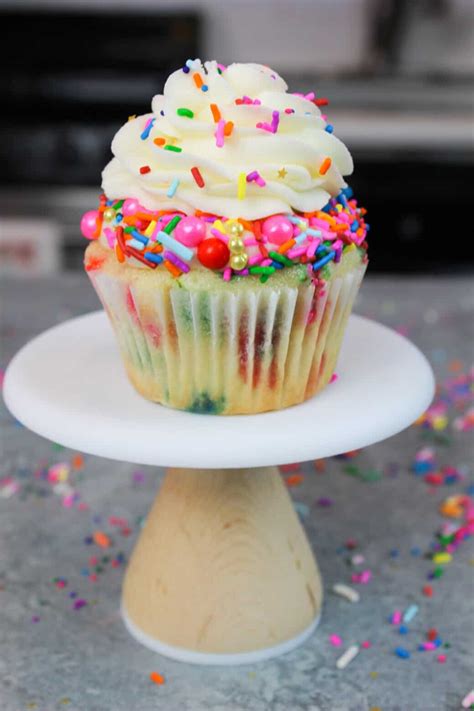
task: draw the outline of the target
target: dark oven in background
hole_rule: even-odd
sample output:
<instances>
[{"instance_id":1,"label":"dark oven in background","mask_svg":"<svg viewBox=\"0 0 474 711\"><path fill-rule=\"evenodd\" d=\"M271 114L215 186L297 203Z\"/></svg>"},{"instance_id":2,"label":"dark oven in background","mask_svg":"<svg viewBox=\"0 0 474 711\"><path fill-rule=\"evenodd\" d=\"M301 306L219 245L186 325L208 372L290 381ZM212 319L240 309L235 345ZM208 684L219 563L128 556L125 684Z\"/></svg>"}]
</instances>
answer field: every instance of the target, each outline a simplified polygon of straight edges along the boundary
<instances>
[{"instance_id":1,"label":"dark oven in background","mask_svg":"<svg viewBox=\"0 0 474 711\"><path fill-rule=\"evenodd\" d=\"M0 11L0 25L2 29L1 55L9 73L0 79L2 99L0 157L3 169L0 175L3 184L20 186L71 185L93 185L110 156L110 141L114 133L130 114L150 112L151 96L162 90L166 77L189 57L197 56L200 49L200 23L198 15L191 13L182 14L130 12L111 10L106 12L32 11Z\"/></svg>"},{"instance_id":2,"label":"dark oven in background","mask_svg":"<svg viewBox=\"0 0 474 711\"><path fill-rule=\"evenodd\" d=\"M162 90L166 77L189 57L202 56L201 17L197 12L123 11L110 9L90 12L53 10L35 11L0 10L2 65L9 70L0 80L3 107L0 116L0 212L2 216L51 218L60 230L63 265L79 269L85 244L78 227L82 212L95 207L100 188L100 172L110 157L110 140L129 114L149 113L151 97ZM433 271L460 269L470 264L471 228L465 206L469 204L472 152L440 149L435 145L418 150L393 149L382 142L368 150L348 141L357 168L350 182L361 204L369 209L371 271ZM344 95L349 106L353 106L353 96L361 96L357 82L362 82L378 102L389 102L383 109L390 111L390 82L378 90L370 76L346 79L332 79L341 96L340 110L344 110ZM294 90L302 90L303 76L287 77ZM308 90L319 87L318 78L310 76ZM371 110L365 98L360 99L360 108ZM331 100L334 93L328 85L327 94Z\"/></svg>"}]
</instances>

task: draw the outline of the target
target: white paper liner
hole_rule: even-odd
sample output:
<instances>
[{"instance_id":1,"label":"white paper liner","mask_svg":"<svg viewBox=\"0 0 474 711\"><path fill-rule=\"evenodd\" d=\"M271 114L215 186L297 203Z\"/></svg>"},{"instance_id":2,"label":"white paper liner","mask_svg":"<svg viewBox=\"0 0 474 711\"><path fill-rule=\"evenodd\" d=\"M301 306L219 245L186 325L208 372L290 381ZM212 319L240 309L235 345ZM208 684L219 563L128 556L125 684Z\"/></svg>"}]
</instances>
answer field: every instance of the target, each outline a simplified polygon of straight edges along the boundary
<instances>
[{"instance_id":1,"label":"white paper liner","mask_svg":"<svg viewBox=\"0 0 474 711\"><path fill-rule=\"evenodd\" d=\"M129 378L139 392L147 398L178 409L219 414L251 413L286 407L301 402L314 394L328 383L334 371L346 323L365 270L365 264L341 276L334 276L319 290L312 284L291 288L272 288L270 284L237 292L224 289L215 293L177 288L150 291L135 280L129 286L123 276L118 277L99 271L88 273L112 322Z\"/></svg>"}]
</instances>

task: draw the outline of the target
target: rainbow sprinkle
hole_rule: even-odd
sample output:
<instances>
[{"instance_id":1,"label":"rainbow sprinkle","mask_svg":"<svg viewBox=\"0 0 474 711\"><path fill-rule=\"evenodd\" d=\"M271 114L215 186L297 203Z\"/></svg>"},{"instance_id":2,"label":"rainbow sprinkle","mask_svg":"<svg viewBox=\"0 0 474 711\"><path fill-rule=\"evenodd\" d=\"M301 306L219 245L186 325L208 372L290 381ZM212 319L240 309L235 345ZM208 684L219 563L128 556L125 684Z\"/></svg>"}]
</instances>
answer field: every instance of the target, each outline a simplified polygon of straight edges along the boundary
<instances>
[{"instance_id":1,"label":"rainbow sprinkle","mask_svg":"<svg viewBox=\"0 0 474 711\"><path fill-rule=\"evenodd\" d=\"M238 179L238 188L237 195L239 200L243 200L245 198L246 190L246 176L243 172L239 174Z\"/></svg>"},{"instance_id":2,"label":"rainbow sprinkle","mask_svg":"<svg viewBox=\"0 0 474 711\"><path fill-rule=\"evenodd\" d=\"M294 211L288 214L277 214L251 221L233 216L233 221L222 215L197 211L188 215L180 211L186 203L187 192L195 186L206 191L207 199L216 199L212 185L207 186L202 171L207 165L193 165L194 161L179 144L179 140L163 131L163 135L154 136L149 145L183 156L176 160L177 174L158 175L158 167L153 166L157 195L169 200L178 197L180 201L168 209L150 210L133 199L110 200L101 195L95 223L89 218L84 233L88 239L99 239L114 252L120 263L137 262L152 269L165 268L176 278L192 270L194 259L210 270L214 264L226 283L235 276L259 278L264 283L278 271L299 267L297 279L324 283L325 270L331 263L338 264L346 253L359 249L362 260L366 261L368 226L365 221L365 210L357 205L350 188L344 188L323 207L312 212ZM267 107L271 119L254 123L250 117L262 103L259 97L244 95L232 100L239 110L234 112L235 123L225 118L218 104L209 97L207 120L209 135L214 137L216 148L221 149L232 135L232 150L245 133L239 125L239 115L245 116L246 131L254 125L269 137L258 135L269 142L279 132L281 117L285 118L285 130L297 116L304 114L321 121L319 112L296 109ZM263 177L249 156L249 165L241 164L237 176L222 177L224 188L227 179L236 204L258 199L256 187L266 192L277 179L291 187L294 171L288 167L274 168ZM212 76L212 70L198 60L188 59L182 68L192 89L208 92L205 76ZM332 169L333 157L323 154L313 169L313 177L325 185L323 178ZM144 124L140 134L141 141L147 141L154 127L159 133L160 121L158 116L142 117ZM172 110L182 121L181 126L195 118L195 111L184 104ZM327 106L328 100L312 92L295 95L319 107ZM199 257L199 244L204 239L219 240L213 247L214 254ZM473 413L455 423L460 430L473 427ZM149 164L137 167L139 176L146 176L153 171ZM200 109L199 131L207 132L206 122ZM327 122L321 129L332 134L333 127ZM226 264L221 242L230 254ZM273 241L272 220L278 233ZM219 64L218 73L222 74L227 69ZM209 182L217 177L209 170ZM443 420L442 414L435 419L437 424Z\"/></svg>"},{"instance_id":3,"label":"rainbow sprinkle","mask_svg":"<svg viewBox=\"0 0 474 711\"><path fill-rule=\"evenodd\" d=\"M143 131L140 136L141 140L145 140L148 138L156 119L154 118L149 118L146 123Z\"/></svg>"},{"instance_id":4,"label":"rainbow sprinkle","mask_svg":"<svg viewBox=\"0 0 474 711\"><path fill-rule=\"evenodd\" d=\"M167 197L172 198L175 194L179 185L180 182L178 178L175 178L172 182L167 192Z\"/></svg>"},{"instance_id":5,"label":"rainbow sprinkle","mask_svg":"<svg viewBox=\"0 0 474 711\"><path fill-rule=\"evenodd\" d=\"M191 169L191 173L195 181L199 188L203 188L205 187L205 183L203 178L200 172L198 167L194 167L192 168Z\"/></svg>"},{"instance_id":6,"label":"rainbow sprinkle","mask_svg":"<svg viewBox=\"0 0 474 711\"><path fill-rule=\"evenodd\" d=\"M191 110L187 108L178 108L177 111L177 115L182 117L186 117L191 119L194 118L194 112Z\"/></svg>"}]
</instances>

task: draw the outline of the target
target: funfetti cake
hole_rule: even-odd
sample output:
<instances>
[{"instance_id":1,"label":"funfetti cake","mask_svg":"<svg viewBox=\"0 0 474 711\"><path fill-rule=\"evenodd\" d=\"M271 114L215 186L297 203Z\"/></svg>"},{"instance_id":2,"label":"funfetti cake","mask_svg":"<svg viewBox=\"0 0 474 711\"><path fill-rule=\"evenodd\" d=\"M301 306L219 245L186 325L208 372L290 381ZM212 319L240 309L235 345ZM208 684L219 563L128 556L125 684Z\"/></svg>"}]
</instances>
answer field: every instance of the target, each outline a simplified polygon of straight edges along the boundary
<instances>
[{"instance_id":1,"label":"funfetti cake","mask_svg":"<svg viewBox=\"0 0 474 711\"><path fill-rule=\"evenodd\" d=\"M359 207L343 177L353 172L352 157L320 110L328 102L311 94L288 93L286 82L270 68L256 64L235 64L225 67L213 61L190 60L167 79L163 94L153 97L151 114L131 117L112 140L113 158L104 170L99 208L85 214L80 227L89 240L84 265L114 328L129 380L144 397L174 408L217 414L255 413L296 405L320 391L332 378L344 330L367 263L365 210Z\"/></svg>"}]
</instances>

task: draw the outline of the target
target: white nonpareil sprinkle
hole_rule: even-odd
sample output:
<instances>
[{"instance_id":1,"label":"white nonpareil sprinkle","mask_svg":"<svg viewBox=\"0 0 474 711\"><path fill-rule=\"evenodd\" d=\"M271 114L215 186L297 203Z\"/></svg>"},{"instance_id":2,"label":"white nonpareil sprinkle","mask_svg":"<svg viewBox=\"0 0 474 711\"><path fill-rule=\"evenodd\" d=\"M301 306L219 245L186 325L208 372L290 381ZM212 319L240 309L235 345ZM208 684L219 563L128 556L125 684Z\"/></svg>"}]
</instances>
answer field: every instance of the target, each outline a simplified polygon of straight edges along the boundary
<instances>
[{"instance_id":1,"label":"white nonpareil sprinkle","mask_svg":"<svg viewBox=\"0 0 474 711\"><path fill-rule=\"evenodd\" d=\"M349 663L356 657L359 652L359 646L355 644L351 646L341 655L336 662L336 667L341 670L348 666Z\"/></svg>"},{"instance_id":2,"label":"white nonpareil sprinkle","mask_svg":"<svg viewBox=\"0 0 474 711\"><path fill-rule=\"evenodd\" d=\"M341 596L354 603L360 601L360 596L358 592L352 588L342 583L338 583L333 586L333 592Z\"/></svg>"}]
</instances>

